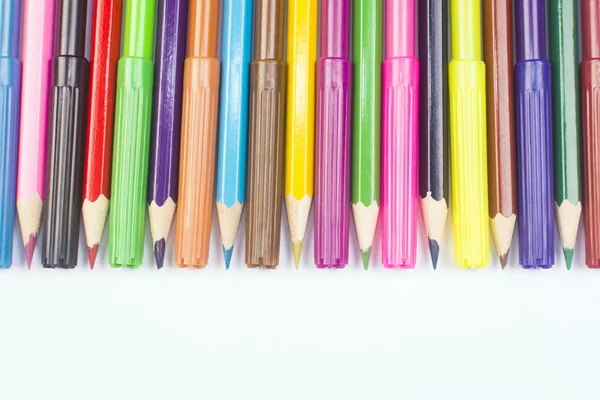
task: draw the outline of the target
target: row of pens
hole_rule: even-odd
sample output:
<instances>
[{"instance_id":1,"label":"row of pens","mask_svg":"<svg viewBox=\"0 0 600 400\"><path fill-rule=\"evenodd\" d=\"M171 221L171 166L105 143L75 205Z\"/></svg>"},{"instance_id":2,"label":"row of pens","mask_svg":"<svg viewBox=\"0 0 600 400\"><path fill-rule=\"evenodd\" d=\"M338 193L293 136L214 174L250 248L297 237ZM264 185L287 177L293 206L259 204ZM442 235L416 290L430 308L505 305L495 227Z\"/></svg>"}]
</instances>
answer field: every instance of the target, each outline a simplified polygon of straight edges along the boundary
<instances>
[{"instance_id":1,"label":"row of pens","mask_svg":"<svg viewBox=\"0 0 600 400\"><path fill-rule=\"evenodd\" d=\"M202 268L208 261L212 212L215 200L225 259L229 264L242 213L246 207L245 258L247 266L274 268L278 265L282 204L284 200L296 266L299 261L311 207L314 215L314 263L319 267L344 267L348 260L350 210L363 260L366 269L378 222L381 226L383 265L410 269L415 265L417 212L420 204L434 267L437 263L452 192L455 263L461 267L485 267L489 262L489 227L502 265L506 265L516 223L519 229L519 262L524 267L550 268L554 263L554 225L556 220L567 264L570 268L582 209L585 204L586 264L592 268L600 265L600 0L422 0L417 11L415 0L287 0L246 0L126 0L94 0L92 13L91 62L86 59L87 0L0 0L0 267L11 266L15 209L19 218L27 261L30 265L40 231L43 267L73 268L77 261L79 229L82 219L92 267L109 216L109 263L115 267L137 267L142 263L147 208L157 266L163 266L167 238L176 214L175 264ZM584 60L579 64L579 24ZM451 17L450 39L446 25Z\"/></svg>"}]
</instances>

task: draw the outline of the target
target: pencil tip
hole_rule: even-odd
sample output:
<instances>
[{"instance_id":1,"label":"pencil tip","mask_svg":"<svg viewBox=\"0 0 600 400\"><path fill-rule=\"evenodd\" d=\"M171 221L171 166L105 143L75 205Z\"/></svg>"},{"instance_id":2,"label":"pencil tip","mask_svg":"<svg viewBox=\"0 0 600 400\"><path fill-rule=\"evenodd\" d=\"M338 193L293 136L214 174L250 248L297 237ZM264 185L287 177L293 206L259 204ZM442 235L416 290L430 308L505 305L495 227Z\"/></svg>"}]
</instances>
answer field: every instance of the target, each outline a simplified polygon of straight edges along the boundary
<instances>
[{"instance_id":1,"label":"pencil tip","mask_svg":"<svg viewBox=\"0 0 600 400\"><path fill-rule=\"evenodd\" d=\"M293 242L292 244L294 260L296 269L299 269L299 266L302 249L302 245L303 245L302 241L297 241L299 242Z\"/></svg>"},{"instance_id":2,"label":"pencil tip","mask_svg":"<svg viewBox=\"0 0 600 400\"><path fill-rule=\"evenodd\" d=\"M96 245L90 246L88 248L88 257L90 265L90 267L93 271L95 264L97 255L99 247L99 244L94 244Z\"/></svg>"},{"instance_id":3,"label":"pencil tip","mask_svg":"<svg viewBox=\"0 0 600 400\"><path fill-rule=\"evenodd\" d=\"M158 269L162 268L164 264L164 260L165 254L166 243L165 239L160 239L154 243L154 251L156 264Z\"/></svg>"},{"instance_id":4,"label":"pencil tip","mask_svg":"<svg viewBox=\"0 0 600 400\"><path fill-rule=\"evenodd\" d=\"M429 246L433 267L434 270L437 270L437 266L439 257L439 244L437 240L429 239Z\"/></svg>"},{"instance_id":5,"label":"pencil tip","mask_svg":"<svg viewBox=\"0 0 600 400\"><path fill-rule=\"evenodd\" d=\"M37 238L35 235L31 234L28 241L27 242L24 247L27 265L28 265L28 269L30 269L32 263L33 255L35 250Z\"/></svg>"},{"instance_id":6,"label":"pencil tip","mask_svg":"<svg viewBox=\"0 0 600 400\"><path fill-rule=\"evenodd\" d=\"M564 248L563 247L563 251L567 267L568 270L571 270L572 262L574 253L574 249Z\"/></svg>"},{"instance_id":7,"label":"pencil tip","mask_svg":"<svg viewBox=\"0 0 600 400\"><path fill-rule=\"evenodd\" d=\"M371 247L370 247L366 250L361 252L361 256L364 270L368 270L369 266L370 257L371 253Z\"/></svg>"},{"instance_id":8,"label":"pencil tip","mask_svg":"<svg viewBox=\"0 0 600 400\"><path fill-rule=\"evenodd\" d=\"M500 261L502 269L503 269L506 267L508 260L509 253L508 251L502 255L499 256Z\"/></svg>"},{"instance_id":9,"label":"pencil tip","mask_svg":"<svg viewBox=\"0 0 600 400\"><path fill-rule=\"evenodd\" d=\"M230 266L233 250L234 246L232 245L231 247L227 248L226 249L224 245L223 248L225 262L226 270L228 270Z\"/></svg>"}]
</instances>

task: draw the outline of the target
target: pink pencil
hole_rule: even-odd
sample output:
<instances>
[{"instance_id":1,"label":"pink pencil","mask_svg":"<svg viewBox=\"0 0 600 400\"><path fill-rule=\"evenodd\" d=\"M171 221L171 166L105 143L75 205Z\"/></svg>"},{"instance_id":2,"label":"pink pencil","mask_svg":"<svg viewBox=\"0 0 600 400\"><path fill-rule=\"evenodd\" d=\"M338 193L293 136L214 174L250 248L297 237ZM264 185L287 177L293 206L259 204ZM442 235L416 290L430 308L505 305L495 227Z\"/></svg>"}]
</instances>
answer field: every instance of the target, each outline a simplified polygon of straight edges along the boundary
<instances>
[{"instance_id":1,"label":"pink pencil","mask_svg":"<svg viewBox=\"0 0 600 400\"><path fill-rule=\"evenodd\" d=\"M24 13L22 48L22 84L19 153L17 180L17 208L28 266L31 264L42 215L44 195L46 148L49 79L50 75L50 64L53 54L54 20L55 0L24 0Z\"/></svg>"},{"instance_id":2,"label":"pink pencil","mask_svg":"<svg viewBox=\"0 0 600 400\"><path fill-rule=\"evenodd\" d=\"M382 223L382 243L383 263L386 268L414 268L416 253L416 215L418 192L417 182L418 172L418 106L419 84L419 63L415 56L415 0L386 0L386 16L385 33L386 37L385 54L382 73L382 199L381 207Z\"/></svg>"}]
</instances>

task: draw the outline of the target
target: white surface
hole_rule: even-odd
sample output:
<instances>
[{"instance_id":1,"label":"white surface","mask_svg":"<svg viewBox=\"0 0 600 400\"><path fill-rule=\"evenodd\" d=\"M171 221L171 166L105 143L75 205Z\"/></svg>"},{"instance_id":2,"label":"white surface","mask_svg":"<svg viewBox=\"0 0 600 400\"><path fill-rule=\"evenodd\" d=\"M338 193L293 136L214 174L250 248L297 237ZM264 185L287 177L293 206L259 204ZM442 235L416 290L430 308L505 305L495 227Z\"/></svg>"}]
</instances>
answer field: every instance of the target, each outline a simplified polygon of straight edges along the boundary
<instances>
[{"instance_id":1,"label":"white surface","mask_svg":"<svg viewBox=\"0 0 600 400\"><path fill-rule=\"evenodd\" d=\"M372 269L363 272L355 236L351 225L351 264L346 270L317 270L312 264L313 225L311 216L300 271L294 270L287 225L282 226L282 265L276 271L248 270L243 264L243 234L238 237L231 271L224 270L217 226L214 217L210 265L204 270L178 269L172 265L172 230L168 255L169 266L158 272L153 264L149 231L147 235L145 265L138 270L114 270L107 266L106 233L95 271L88 270L82 232L79 268L71 271L42 270L38 245L31 272L25 269L19 232L15 232L15 265L9 271L0 271L0 399L103 399L277 399L345 399L479 399L591 399L600 396L597 367L600 356L600 273L583 267L582 234L573 271L566 271L556 245L559 264L551 271L525 271L517 268L516 246L512 252L509 269L502 271L496 263L485 270L464 271L452 266L449 226L438 272L431 269L421 222L418 267L413 271L388 271L381 268L379 235L376 240Z\"/></svg>"}]
</instances>

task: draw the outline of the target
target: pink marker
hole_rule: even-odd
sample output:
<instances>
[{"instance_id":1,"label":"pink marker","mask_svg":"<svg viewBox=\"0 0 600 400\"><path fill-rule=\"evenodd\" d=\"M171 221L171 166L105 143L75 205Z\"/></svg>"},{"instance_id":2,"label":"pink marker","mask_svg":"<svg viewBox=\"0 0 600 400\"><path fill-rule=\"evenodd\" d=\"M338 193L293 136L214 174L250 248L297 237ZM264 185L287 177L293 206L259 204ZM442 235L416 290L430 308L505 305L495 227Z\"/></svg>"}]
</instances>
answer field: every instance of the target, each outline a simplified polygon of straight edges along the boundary
<instances>
[{"instance_id":1,"label":"pink marker","mask_svg":"<svg viewBox=\"0 0 600 400\"><path fill-rule=\"evenodd\" d=\"M386 17L385 32L385 59L382 72L382 201L381 205L382 225L382 243L383 263L386 268L414 268L416 256L416 217L418 190L417 184L418 170L418 129L419 63L415 56L415 0L387 0L385 13Z\"/></svg>"},{"instance_id":2,"label":"pink marker","mask_svg":"<svg viewBox=\"0 0 600 400\"><path fill-rule=\"evenodd\" d=\"M48 101L51 61L53 54L55 0L24 0L24 13L22 48L22 84L19 153L17 180L17 208L22 234L27 262L30 266L41 221L44 195L46 149Z\"/></svg>"}]
</instances>

